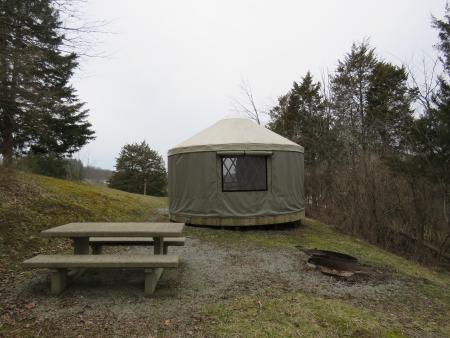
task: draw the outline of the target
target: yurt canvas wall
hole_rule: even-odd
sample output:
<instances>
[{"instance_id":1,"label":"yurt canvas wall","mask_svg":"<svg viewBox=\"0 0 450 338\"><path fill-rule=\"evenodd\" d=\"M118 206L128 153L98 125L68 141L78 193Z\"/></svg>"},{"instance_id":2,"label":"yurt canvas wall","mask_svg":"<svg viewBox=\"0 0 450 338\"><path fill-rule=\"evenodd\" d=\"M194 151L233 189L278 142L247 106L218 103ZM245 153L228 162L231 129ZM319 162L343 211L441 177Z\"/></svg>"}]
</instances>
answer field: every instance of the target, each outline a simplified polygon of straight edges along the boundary
<instances>
[{"instance_id":1,"label":"yurt canvas wall","mask_svg":"<svg viewBox=\"0 0 450 338\"><path fill-rule=\"evenodd\" d=\"M169 212L172 220L195 224L214 225L235 225L239 226L281 223L295 221L304 216L303 159L303 148L296 144L262 127L247 119L224 119L170 150L168 162L169 178Z\"/></svg>"}]
</instances>

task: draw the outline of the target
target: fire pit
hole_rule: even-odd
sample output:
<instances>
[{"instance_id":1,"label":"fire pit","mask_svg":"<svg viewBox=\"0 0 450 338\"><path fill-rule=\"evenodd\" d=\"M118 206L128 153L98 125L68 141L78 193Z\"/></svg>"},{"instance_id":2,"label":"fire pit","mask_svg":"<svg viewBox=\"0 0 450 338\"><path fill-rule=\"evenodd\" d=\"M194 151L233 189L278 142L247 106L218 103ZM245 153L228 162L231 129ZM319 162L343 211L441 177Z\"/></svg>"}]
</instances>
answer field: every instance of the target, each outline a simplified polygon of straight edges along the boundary
<instances>
[{"instance_id":1,"label":"fire pit","mask_svg":"<svg viewBox=\"0 0 450 338\"><path fill-rule=\"evenodd\" d=\"M350 277L356 274L368 274L371 269L359 263L357 258L343 253L325 250L313 249L301 249L305 254L309 256L307 263L310 266L319 270L325 274L340 277Z\"/></svg>"}]
</instances>

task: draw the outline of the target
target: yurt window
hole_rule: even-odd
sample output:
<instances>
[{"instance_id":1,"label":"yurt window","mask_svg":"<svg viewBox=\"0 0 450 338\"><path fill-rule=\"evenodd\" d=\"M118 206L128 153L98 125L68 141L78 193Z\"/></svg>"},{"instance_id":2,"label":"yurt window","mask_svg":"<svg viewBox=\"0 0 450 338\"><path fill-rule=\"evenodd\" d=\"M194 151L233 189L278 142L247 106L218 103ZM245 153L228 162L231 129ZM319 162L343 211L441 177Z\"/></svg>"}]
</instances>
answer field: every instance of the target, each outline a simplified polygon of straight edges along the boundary
<instances>
[{"instance_id":1,"label":"yurt window","mask_svg":"<svg viewBox=\"0 0 450 338\"><path fill-rule=\"evenodd\" d=\"M267 191L267 156L250 156L240 155L238 156L225 156L221 157L222 163L222 191Z\"/></svg>"}]
</instances>

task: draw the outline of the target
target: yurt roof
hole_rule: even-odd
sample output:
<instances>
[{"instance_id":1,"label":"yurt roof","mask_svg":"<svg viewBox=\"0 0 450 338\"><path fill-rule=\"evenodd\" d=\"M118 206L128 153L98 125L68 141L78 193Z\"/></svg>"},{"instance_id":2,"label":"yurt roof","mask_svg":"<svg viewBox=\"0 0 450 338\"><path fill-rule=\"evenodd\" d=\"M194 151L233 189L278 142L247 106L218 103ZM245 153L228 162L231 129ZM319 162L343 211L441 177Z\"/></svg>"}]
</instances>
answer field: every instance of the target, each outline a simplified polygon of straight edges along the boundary
<instances>
[{"instance_id":1,"label":"yurt roof","mask_svg":"<svg viewBox=\"0 0 450 338\"><path fill-rule=\"evenodd\" d=\"M227 118L219 121L169 150L168 154L169 156L181 153L201 152L210 151L274 151L272 150L285 151L304 152L303 147L257 124L250 119L242 118Z\"/></svg>"}]
</instances>

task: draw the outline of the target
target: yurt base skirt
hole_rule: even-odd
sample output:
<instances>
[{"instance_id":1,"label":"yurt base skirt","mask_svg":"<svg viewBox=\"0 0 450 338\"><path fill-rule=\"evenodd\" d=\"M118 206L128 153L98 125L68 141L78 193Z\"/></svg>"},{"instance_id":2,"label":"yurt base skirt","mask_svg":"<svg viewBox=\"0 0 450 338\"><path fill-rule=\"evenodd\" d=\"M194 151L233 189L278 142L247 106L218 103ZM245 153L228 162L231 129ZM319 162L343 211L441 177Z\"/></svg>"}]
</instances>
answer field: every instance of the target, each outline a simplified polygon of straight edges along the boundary
<instances>
[{"instance_id":1,"label":"yurt base skirt","mask_svg":"<svg viewBox=\"0 0 450 338\"><path fill-rule=\"evenodd\" d=\"M179 215L170 213L170 220L176 222L182 222L187 224L211 226L252 226L276 224L295 222L300 220L305 217L305 211L300 211L287 214L277 215L267 215L255 217L213 217L191 216Z\"/></svg>"}]
</instances>

